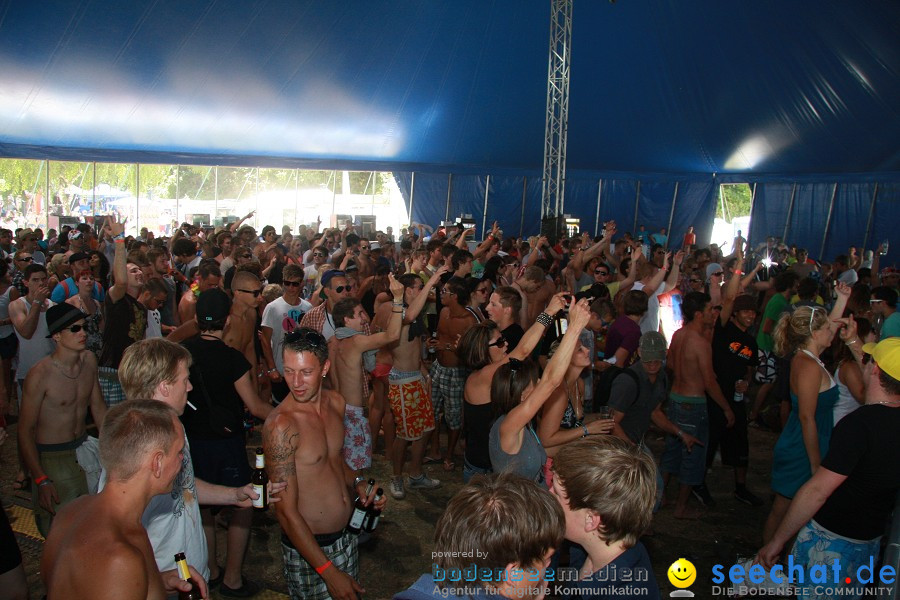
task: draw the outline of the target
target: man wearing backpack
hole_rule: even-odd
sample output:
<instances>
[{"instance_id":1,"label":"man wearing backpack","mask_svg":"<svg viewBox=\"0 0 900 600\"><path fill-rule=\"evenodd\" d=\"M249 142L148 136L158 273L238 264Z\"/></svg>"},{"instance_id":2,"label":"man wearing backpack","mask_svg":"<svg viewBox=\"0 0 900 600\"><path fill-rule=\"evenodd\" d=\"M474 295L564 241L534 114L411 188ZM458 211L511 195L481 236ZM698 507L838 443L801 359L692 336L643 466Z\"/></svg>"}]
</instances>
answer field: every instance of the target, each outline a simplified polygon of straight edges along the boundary
<instances>
[{"instance_id":1,"label":"man wearing backpack","mask_svg":"<svg viewBox=\"0 0 900 600\"><path fill-rule=\"evenodd\" d=\"M665 337L658 332L652 331L643 334L640 339L638 350L639 360L626 369L621 369L612 380L608 404L612 410L612 417L615 423L612 434L624 440L641 445L649 454L649 450L643 443L643 438L650 425L651 421L662 430L675 436L679 436L687 448L691 449L694 444L702 444L699 439L682 430L668 418L661 406L667 395L668 379L663 364L667 350ZM661 500L663 490L661 476L657 470L657 501Z\"/></svg>"}]
</instances>

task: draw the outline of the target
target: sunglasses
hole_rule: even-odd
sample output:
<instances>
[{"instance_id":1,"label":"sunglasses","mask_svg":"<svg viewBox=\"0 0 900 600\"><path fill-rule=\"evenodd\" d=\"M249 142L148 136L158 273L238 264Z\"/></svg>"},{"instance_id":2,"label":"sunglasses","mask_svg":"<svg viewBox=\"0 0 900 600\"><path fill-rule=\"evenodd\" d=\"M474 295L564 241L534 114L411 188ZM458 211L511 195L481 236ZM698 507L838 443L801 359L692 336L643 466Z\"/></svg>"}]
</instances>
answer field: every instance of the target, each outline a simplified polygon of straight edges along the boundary
<instances>
[{"instance_id":1,"label":"sunglasses","mask_svg":"<svg viewBox=\"0 0 900 600\"><path fill-rule=\"evenodd\" d=\"M315 331L307 328L299 328L284 336L284 344L294 344L300 342L304 342L314 347L320 348L323 347L327 347L327 342L323 336Z\"/></svg>"},{"instance_id":2,"label":"sunglasses","mask_svg":"<svg viewBox=\"0 0 900 600\"><path fill-rule=\"evenodd\" d=\"M360 246L360 249L370 249L370 246Z\"/></svg>"},{"instance_id":3,"label":"sunglasses","mask_svg":"<svg viewBox=\"0 0 900 600\"><path fill-rule=\"evenodd\" d=\"M715 277L721 277L724 275L723 271L719 271L714 273L710 276Z\"/></svg>"},{"instance_id":4,"label":"sunglasses","mask_svg":"<svg viewBox=\"0 0 900 600\"><path fill-rule=\"evenodd\" d=\"M67 330L73 333L77 333L85 329L85 326L80 324L76 324L69 327L63 329L63 330Z\"/></svg>"},{"instance_id":5,"label":"sunglasses","mask_svg":"<svg viewBox=\"0 0 900 600\"><path fill-rule=\"evenodd\" d=\"M341 286L337 286L335 289L336 293L341 293L346 290L347 292L351 292L353 288L353 284L347 284L349 285Z\"/></svg>"},{"instance_id":6,"label":"sunglasses","mask_svg":"<svg viewBox=\"0 0 900 600\"><path fill-rule=\"evenodd\" d=\"M254 298L255 298L259 297L263 290L259 289L253 290L242 289L238 289L234 291L236 291L245 293L252 294Z\"/></svg>"},{"instance_id":7,"label":"sunglasses","mask_svg":"<svg viewBox=\"0 0 900 600\"><path fill-rule=\"evenodd\" d=\"M502 348L506 346L506 342L505 338L501 335L494 341L489 343L487 347L493 347Z\"/></svg>"},{"instance_id":8,"label":"sunglasses","mask_svg":"<svg viewBox=\"0 0 900 600\"><path fill-rule=\"evenodd\" d=\"M695 279L693 278L689 280L691 284L692 283L702 283L702 280L700 279Z\"/></svg>"},{"instance_id":9,"label":"sunglasses","mask_svg":"<svg viewBox=\"0 0 900 600\"><path fill-rule=\"evenodd\" d=\"M600 275L605 276L609 274L608 272L601 270L596 270L593 272L597 275Z\"/></svg>"},{"instance_id":10,"label":"sunglasses","mask_svg":"<svg viewBox=\"0 0 900 600\"><path fill-rule=\"evenodd\" d=\"M284 280L283 282L283 286L288 287L300 287L302 282L298 281L292 281Z\"/></svg>"},{"instance_id":11,"label":"sunglasses","mask_svg":"<svg viewBox=\"0 0 900 600\"><path fill-rule=\"evenodd\" d=\"M17 259L16 260L24 262L31 262L33 261L33 257L29 256L25 257L21 257Z\"/></svg>"}]
</instances>

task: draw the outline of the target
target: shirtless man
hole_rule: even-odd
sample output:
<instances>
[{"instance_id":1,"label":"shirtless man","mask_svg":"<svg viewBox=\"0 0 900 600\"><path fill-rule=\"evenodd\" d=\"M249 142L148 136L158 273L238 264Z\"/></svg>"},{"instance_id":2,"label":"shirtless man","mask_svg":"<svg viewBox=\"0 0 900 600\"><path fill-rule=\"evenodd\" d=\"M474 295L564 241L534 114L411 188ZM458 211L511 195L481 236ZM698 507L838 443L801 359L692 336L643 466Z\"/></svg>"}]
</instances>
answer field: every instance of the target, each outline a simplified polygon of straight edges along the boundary
<instances>
[{"instance_id":1,"label":"shirtless man","mask_svg":"<svg viewBox=\"0 0 900 600\"><path fill-rule=\"evenodd\" d=\"M196 322L196 304L197 296L205 291L219 286L221 278L221 272L217 264L212 261L202 261L199 266L197 271L198 283L198 291L195 295L190 287L182 296L178 306L178 315L179 321L183 324L193 321ZM189 334L185 334L185 339L192 335L196 335L196 331Z\"/></svg>"},{"instance_id":2,"label":"shirtless man","mask_svg":"<svg viewBox=\"0 0 900 600\"><path fill-rule=\"evenodd\" d=\"M95 423L101 424L106 413L106 405L100 392L95 354L85 350L86 334L84 323L86 315L70 304L63 303L49 308L47 312L48 332L57 345L55 351L32 368L25 380L19 425L19 450L26 467L33 477L32 501L38 530L46 537L58 505L64 505L98 487L100 471L97 455L97 440L86 435L85 418L89 406Z\"/></svg>"},{"instance_id":3,"label":"shirtless man","mask_svg":"<svg viewBox=\"0 0 900 600\"><path fill-rule=\"evenodd\" d=\"M463 395L467 372L460 364L457 352L458 343L463 334L478 322L473 315L466 307L470 299L470 291L463 279L454 276L441 289L442 309L438 321L437 338L433 342L437 351L436 358L431 366L430 373L432 381L432 402L435 413L435 429L431 436L431 457L429 462L443 461L444 470L452 472L455 468L453 457L461 431ZM439 428L441 412L448 427L448 447L445 455L441 454ZM467 261L471 268L471 254Z\"/></svg>"},{"instance_id":4,"label":"shirtless man","mask_svg":"<svg viewBox=\"0 0 900 600\"><path fill-rule=\"evenodd\" d=\"M333 315L337 329L329 342L330 354L334 367L331 371L335 388L346 400L344 457L345 461L355 472L371 467L372 437L379 432L371 431L364 415L365 398L363 394L364 364L371 363L366 370L374 369L375 351L398 340L402 321L402 309L393 309L386 331L369 335L362 334L363 326L369 322L368 316L358 298L346 298L336 303ZM404 289L402 284L389 274L391 291L396 304L402 305ZM353 441L363 439L361 444Z\"/></svg>"},{"instance_id":5,"label":"shirtless man","mask_svg":"<svg viewBox=\"0 0 900 600\"><path fill-rule=\"evenodd\" d=\"M355 473L343 459L345 401L337 392L322 389L322 382L330 367L327 342L322 335L308 328L300 328L285 336L283 348L284 376L291 393L267 418L263 430L266 465L271 480L288 483L275 510L281 528L284 571L291 599L330 597L341 600L356 600L364 590L358 583L357 538L345 530L354 506L354 495L365 495L365 478L354 478ZM375 495L374 490L363 502L370 505ZM383 509L387 499L382 499L375 507Z\"/></svg>"},{"instance_id":6,"label":"shirtless man","mask_svg":"<svg viewBox=\"0 0 900 600\"><path fill-rule=\"evenodd\" d=\"M251 365L257 364L255 347L254 343L256 339L258 312L258 307L262 301L261 294L263 286L256 275L248 271L239 271L234 274L231 284L234 299L224 335L223 340L228 345L242 353ZM251 368L251 379L254 389L256 389L257 369Z\"/></svg>"},{"instance_id":7,"label":"shirtless man","mask_svg":"<svg viewBox=\"0 0 900 600\"><path fill-rule=\"evenodd\" d=\"M41 569L49 600L76 600L103 597L133 600L164 600L166 595L147 534L141 523L141 515L153 496L169 492L182 463L183 431L173 410L154 399L120 404L110 409L104 421L100 444L101 461L109 474L109 480L103 491L96 495L79 498L61 511L44 546Z\"/></svg>"},{"instance_id":8,"label":"shirtless man","mask_svg":"<svg viewBox=\"0 0 900 600\"><path fill-rule=\"evenodd\" d=\"M727 427L733 427L735 415L722 393L713 370L711 344L704 334L704 329L712 327L718 315L714 311L707 293L691 292L685 296L682 306L684 325L673 336L667 361L674 374L667 417L679 428L677 434L668 436L660 467L666 484L673 473L678 475L680 485L674 513L677 518L698 518L700 513L687 511L687 502L691 494L692 487L703 482L706 466L706 446L709 435L706 401L707 395L723 410ZM699 440L700 449L695 449L685 441L685 432Z\"/></svg>"},{"instance_id":9,"label":"shirtless man","mask_svg":"<svg viewBox=\"0 0 900 600\"><path fill-rule=\"evenodd\" d=\"M405 288L402 306L391 302L391 311L406 307L399 341L391 347L392 367L389 376L389 388L388 397L396 428L396 435L391 454L393 476L390 485L390 493L396 500L405 497L403 467L408 444L412 444L409 484L411 488L430 489L440 485L440 481L426 477L421 470L426 447L426 434L434 429L434 413L429 391L429 377L424 371L422 360L422 337L427 331L424 321L420 317L430 291L449 269L446 265L439 267L423 286L418 275L406 274L398 278Z\"/></svg>"}]
</instances>

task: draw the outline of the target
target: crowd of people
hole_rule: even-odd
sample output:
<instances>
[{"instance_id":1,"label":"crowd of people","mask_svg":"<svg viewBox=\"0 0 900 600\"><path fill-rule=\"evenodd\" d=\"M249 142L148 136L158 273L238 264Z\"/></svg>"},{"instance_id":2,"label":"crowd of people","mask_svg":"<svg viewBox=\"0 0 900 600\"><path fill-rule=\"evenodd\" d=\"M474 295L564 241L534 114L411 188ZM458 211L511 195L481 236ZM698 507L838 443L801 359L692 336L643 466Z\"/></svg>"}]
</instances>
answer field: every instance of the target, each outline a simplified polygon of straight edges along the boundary
<instances>
[{"instance_id":1,"label":"crowd of people","mask_svg":"<svg viewBox=\"0 0 900 600\"><path fill-rule=\"evenodd\" d=\"M473 227L420 225L363 236L355 230L302 226L295 232L245 224L252 214L224 229L182 225L171 238L126 237L124 224L109 217L97 231L86 224L54 231L0 229L0 413L18 412L19 470L14 487L31 490L37 528L47 538L41 570L50 598L87 598L96 573L115 567L122 597L163 598L183 588L173 556L182 551L205 596L214 587L225 597L252 597L261 587L241 574L257 494L251 486L246 432L260 423L271 502L281 530L285 582L292 598L355 598L362 590L358 569L359 535L346 528L356 502L381 510L388 501L366 483L379 447L393 474L383 486L394 502L443 484L422 469L430 462L466 483L436 524L435 549L448 557L398 598L434 597L449 589L438 573L471 566L458 557L485 557L475 565L495 574L464 593L541 597L555 551L565 545L580 597L660 597L647 552L638 539L650 530L653 513L669 503L678 519L699 519L716 501L704 482L717 455L734 473L734 501L762 507L767 491L747 488L751 426L781 429L772 465L773 500L758 560L770 566L787 550L802 564L824 564L838 556L846 567L877 555L900 481L892 435L900 415L900 322L896 309L900 272L880 266L881 248L863 257L853 249L827 263L771 238L755 249L739 236L727 257L717 246L699 247L690 229L679 247L660 235L621 233L608 221L598 236L506 238L496 224L477 242ZM0 597L27 598L19 555L7 523L0 523L4 557ZM646 442L651 427L665 435L664 451L656 457ZM216 549L216 519L227 523L226 548ZM615 579L622 569L645 573L638 583ZM514 585L508 569L535 573ZM679 481L670 498L665 494L673 476ZM74 556L91 564L73 569Z\"/></svg>"}]
</instances>

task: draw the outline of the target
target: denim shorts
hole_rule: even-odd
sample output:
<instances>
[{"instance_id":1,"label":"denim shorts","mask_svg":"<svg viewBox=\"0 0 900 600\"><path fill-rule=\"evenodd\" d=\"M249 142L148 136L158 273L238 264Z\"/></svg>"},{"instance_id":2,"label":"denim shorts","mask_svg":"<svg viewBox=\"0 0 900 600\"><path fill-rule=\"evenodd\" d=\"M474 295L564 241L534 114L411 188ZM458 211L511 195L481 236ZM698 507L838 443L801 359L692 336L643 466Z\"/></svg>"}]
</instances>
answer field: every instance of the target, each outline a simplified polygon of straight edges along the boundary
<instances>
[{"instance_id":1,"label":"denim shorts","mask_svg":"<svg viewBox=\"0 0 900 600\"><path fill-rule=\"evenodd\" d=\"M671 395L667 412L668 418L684 432L693 436L700 440L702 446L695 444L690 452L680 438L674 435L668 435L660 467L662 473L669 473L677 475L681 484L691 486L703 484L706 468L706 447L708 443L709 433L708 415L705 398L700 402L684 402Z\"/></svg>"},{"instance_id":2,"label":"denim shorts","mask_svg":"<svg viewBox=\"0 0 900 600\"><path fill-rule=\"evenodd\" d=\"M482 474L488 474L492 472L492 470L479 467L473 465L467 461L464 460L463 469L463 482L467 484L475 475Z\"/></svg>"}]
</instances>

